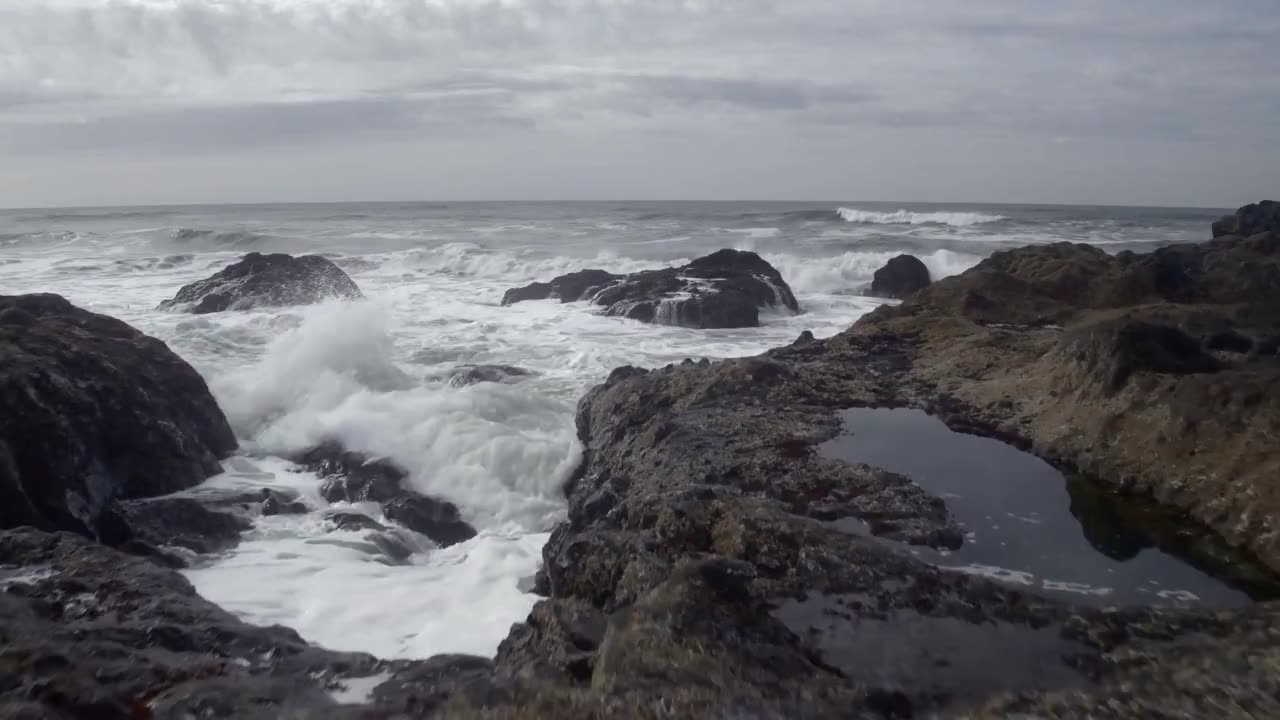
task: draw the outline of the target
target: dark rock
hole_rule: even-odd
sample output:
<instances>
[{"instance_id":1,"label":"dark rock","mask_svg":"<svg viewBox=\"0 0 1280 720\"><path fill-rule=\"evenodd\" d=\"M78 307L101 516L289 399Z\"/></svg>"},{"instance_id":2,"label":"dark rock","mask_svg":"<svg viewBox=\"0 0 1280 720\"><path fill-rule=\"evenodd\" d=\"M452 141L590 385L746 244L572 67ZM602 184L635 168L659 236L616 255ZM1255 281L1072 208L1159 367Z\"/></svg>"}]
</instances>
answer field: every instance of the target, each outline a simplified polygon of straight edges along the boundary
<instances>
[{"instance_id":1,"label":"dark rock","mask_svg":"<svg viewBox=\"0 0 1280 720\"><path fill-rule=\"evenodd\" d=\"M417 494L401 487L407 472L387 460L374 460L360 454L347 451L334 443L326 443L299 457L297 461L326 479L321 488L321 495L331 502L377 502L387 518L427 537L444 547L468 540L477 534L474 528L463 520L457 506L450 502Z\"/></svg>"},{"instance_id":2,"label":"dark rock","mask_svg":"<svg viewBox=\"0 0 1280 720\"><path fill-rule=\"evenodd\" d=\"M1174 327L1128 319L1093 323L1072 331L1063 342L1074 348L1076 359L1084 365L1087 372L1113 391L1119 390L1132 375L1141 372L1167 374L1212 373L1222 368L1219 362L1204 351L1199 342Z\"/></svg>"},{"instance_id":3,"label":"dark rock","mask_svg":"<svg viewBox=\"0 0 1280 720\"><path fill-rule=\"evenodd\" d=\"M1244 206L1238 209L1235 214L1224 217L1213 223L1212 231L1215 238L1226 235L1250 236L1268 232L1280 238L1280 202L1265 200L1258 203Z\"/></svg>"},{"instance_id":4,"label":"dark rock","mask_svg":"<svg viewBox=\"0 0 1280 720\"><path fill-rule=\"evenodd\" d=\"M1252 351L1254 343L1252 339L1233 330L1228 330L1215 333L1206 338L1204 342L1205 349L1209 350L1244 354Z\"/></svg>"},{"instance_id":5,"label":"dark rock","mask_svg":"<svg viewBox=\"0 0 1280 720\"><path fill-rule=\"evenodd\" d=\"M159 498L125 501L118 504L135 540L158 547L173 546L203 554L214 553L234 546L239 543L242 533L252 526L247 519L233 513L211 509L197 499L171 496Z\"/></svg>"},{"instance_id":6,"label":"dark rock","mask_svg":"<svg viewBox=\"0 0 1280 720\"><path fill-rule=\"evenodd\" d=\"M524 287L506 291L501 302L504 306L528 300L558 299L563 303L587 300L596 292L620 280L622 276L615 275L599 269L587 269L557 277L549 282L536 282Z\"/></svg>"},{"instance_id":7,"label":"dark rock","mask_svg":"<svg viewBox=\"0 0 1280 720\"><path fill-rule=\"evenodd\" d=\"M508 383L515 382L530 375L530 371L519 367L504 365L476 365L459 367L450 377L448 382L456 388L483 382L502 383Z\"/></svg>"},{"instance_id":8,"label":"dark rock","mask_svg":"<svg viewBox=\"0 0 1280 720\"><path fill-rule=\"evenodd\" d=\"M336 705L324 690L326 681L349 674L368 675L377 672L378 662L366 655L333 652L310 647L292 631L281 627L253 627L200 597L180 574L143 559L125 555L68 534L48 534L29 529L0 532L0 707L5 712L23 705L41 710L35 717L155 718L184 717L183 713L197 707L201 717L278 717L283 708L309 716Z\"/></svg>"},{"instance_id":9,"label":"dark rock","mask_svg":"<svg viewBox=\"0 0 1280 720\"><path fill-rule=\"evenodd\" d=\"M304 514L308 512L307 506L296 499L296 496L291 496L280 492L267 489L263 489L260 511L263 516L288 515Z\"/></svg>"},{"instance_id":10,"label":"dark rock","mask_svg":"<svg viewBox=\"0 0 1280 720\"><path fill-rule=\"evenodd\" d=\"M900 299L928 286L932 281L927 267L917 258L911 255L902 254L890 259L883 267L875 271L870 290L871 294L876 296Z\"/></svg>"},{"instance_id":11,"label":"dark rock","mask_svg":"<svg viewBox=\"0 0 1280 720\"><path fill-rule=\"evenodd\" d=\"M0 296L0 467L0 528L27 525L49 530L69 530L114 543L126 542L128 533L112 508L114 500L162 495L190 487L221 471L220 460L237 447L232 431L200 375L162 343L117 320L77 308L57 295Z\"/></svg>"},{"instance_id":12,"label":"dark rock","mask_svg":"<svg viewBox=\"0 0 1280 720\"><path fill-rule=\"evenodd\" d=\"M330 512L325 515L325 519L333 524L338 530L355 531L362 531L366 530L383 531L387 529L383 524L361 513L351 512Z\"/></svg>"},{"instance_id":13,"label":"dark rock","mask_svg":"<svg viewBox=\"0 0 1280 720\"><path fill-rule=\"evenodd\" d=\"M352 280L329 259L315 255L295 257L284 254L262 254L254 252L206 279L182 287L173 299L162 302L158 309L178 309L198 314L234 310L244 310L260 306L282 306L312 304L331 298L361 298L362 294Z\"/></svg>"},{"instance_id":14,"label":"dark rock","mask_svg":"<svg viewBox=\"0 0 1280 720\"><path fill-rule=\"evenodd\" d=\"M476 536L476 530L462 519L457 507L452 503L410 493L405 493L384 503L382 507L383 512L388 519L421 534L425 535L443 547L447 547L470 539Z\"/></svg>"},{"instance_id":15,"label":"dark rock","mask_svg":"<svg viewBox=\"0 0 1280 720\"><path fill-rule=\"evenodd\" d=\"M759 308L780 307L798 314L799 306L792 292L776 269L753 252L725 249L697 259L683 267L641 272L620 276L594 270L559 277L551 281L508 291L503 300L504 306L524 300L558 297L564 301L588 300L604 307L604 314L660 324L700 328L754 327L759 325Z\"/></svg>"}]
</instances>

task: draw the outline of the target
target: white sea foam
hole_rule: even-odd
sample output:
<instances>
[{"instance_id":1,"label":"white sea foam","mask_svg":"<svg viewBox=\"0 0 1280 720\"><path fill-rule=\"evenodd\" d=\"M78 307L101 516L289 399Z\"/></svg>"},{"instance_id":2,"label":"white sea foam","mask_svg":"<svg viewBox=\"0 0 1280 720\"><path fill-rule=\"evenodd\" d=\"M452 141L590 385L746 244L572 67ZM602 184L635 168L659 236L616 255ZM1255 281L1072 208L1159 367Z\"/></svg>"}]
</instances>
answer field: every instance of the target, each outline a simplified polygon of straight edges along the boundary
<instances>
[{"instance_id":1,"label":"white sea foam","mask_svg":"<svg viewBox=\"0 0 1280 720\"><path fill-rule=\"evenodd\" d=\"M875 271L882 267L892 258L901 253L851 251L835 256L804 256L780 253L766 253L762 256L777 269L795 292L822 293L856 292L870 283ZM982 257L940 249L927 254L917 255L929 270L931 277L935 280L961 273L979 263Z\"/></svg>"},{"instance_id":2,"label":"white sea foam","mask_svg":"<svg viewBox=\"0 0 1280 720\"><path fill-rule=\"evenodd\" d=\"M973 212L916 212L901 210L888 212L863 210L854 208L840 207L837 212L843 220L850 223L923 225L930 224L962 227L997 222L1005 220L1005 216Z\"/></svg>"}]
</instances>

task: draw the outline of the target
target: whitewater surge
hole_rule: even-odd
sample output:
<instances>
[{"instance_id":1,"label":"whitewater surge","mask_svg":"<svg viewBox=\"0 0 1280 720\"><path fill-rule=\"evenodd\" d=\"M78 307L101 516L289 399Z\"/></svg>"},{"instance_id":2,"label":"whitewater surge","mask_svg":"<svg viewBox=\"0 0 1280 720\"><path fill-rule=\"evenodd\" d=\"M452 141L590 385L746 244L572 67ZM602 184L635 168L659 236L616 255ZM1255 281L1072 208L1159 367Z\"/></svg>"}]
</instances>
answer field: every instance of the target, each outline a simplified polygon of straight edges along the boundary
<instances>
[{"instance_id":1,"label":"whitewater surge","mask_svg":"<svg viewBox=\"0 0 1280 720\"><path fill-rule=\"evenodd\" d=\"M81 306L120 318L165 342L205 376L240 440L241 450L202 491L279 489L297 493L310 513L259 518L241 546L187 573L201 594L255 623L282 623L321 645L403 659L452 652L492 654L512 623L524 618L537 598L527 591L548 533L565 514L561 488L582 458L573 420L577 401L621 364L654 367L687 359L746 356L792 342L803 330L829 338L886 301L859 295L886 260L904 251L921 257L935 279L962 272L1011 242L1095 241L1114 251L1203 236L1208 220L1189 210L1164 216L1140 209L998 208L962 209L910 205L845 207L821 203L344 205L0 211L0 288L9 293L57 292ZM531 302L501 307L504 290L590 267L621 273L679 265L724 247L756 250L779 270L795 292L804 313L761 312L762 328L707 330L649 325L601 314L587 303ZM415 490L454 502L479 535L445 550L401 527L393 530L412 556L395 561L365 532L339 530L325 515L338 508L386 521L375 504L334 507L319 496L321 480L288 459L326 439L402 466ZM207 277L249 251L324 254L349 272L367 300L194 316L155 310L183 284ZM513 383L455 387L447 380L459 367L477 364L514 365L529 372Z\"/></svg>"},{"instance_id":2,"label":"whitewater surge","mask_svg":"<svg viewBox=\"0 0 1280 720\"><path fill-rule=\"evenodd\" d=\"M972 212L916 212L905 210L898 210L890 212L861 210L853 208L840 207L837 212L845 222L856 223L893 225L897 224L916 225L924 225L931 224L961 227L999 222L1005 220L1006 216Z\"/></svg>"}]
</instances>

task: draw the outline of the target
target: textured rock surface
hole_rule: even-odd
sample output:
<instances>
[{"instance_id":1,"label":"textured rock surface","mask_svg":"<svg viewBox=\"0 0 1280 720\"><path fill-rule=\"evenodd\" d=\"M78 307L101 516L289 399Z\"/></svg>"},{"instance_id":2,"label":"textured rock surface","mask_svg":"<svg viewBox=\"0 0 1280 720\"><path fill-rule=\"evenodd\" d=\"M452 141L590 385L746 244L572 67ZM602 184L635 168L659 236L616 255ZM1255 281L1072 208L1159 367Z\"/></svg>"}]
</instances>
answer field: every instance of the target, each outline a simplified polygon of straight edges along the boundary
<instances>
[{"instance_id":1,"label":"textured rock surface","mask_svg":"<svg viewBox=\"0 0 1280 720\"><path fill-rule=\"evenodd\" d=\"M357 453L349 452L331 443L316 448L299 458L299 462L326 478L320 494L331 502L354 502L369 501L379 503L386 518L426 536L443 547L468 540L476 535L475 529L463 520L456 505L445 500L424 496L404 488L401 483L407 475L403 469L388 461L371 459Z\"/></svg>"},{"instance_id":2,"label":"textured rock surface","mask_svg":"<svg viewBox=\"0 0 1280 720\"><path fill-rule=\"evenodd\" d=\"M504 295L503 304L507 305L526 300L559 298L562 302L588 301L605 307L604 313L652 323L700 328L726 328L759 326L759 308L776 307L798 314L799 306L791 290L776 269L753 252L726 249L698 259L683 267L641 272L620 276L597 270L586 270L509 291Z\"/></svg>"},{"instance_id":3,"label":"textured rock surface","mask_svg":"<svg viewBox=\"0 0 1280 720\"><path fill-rule=\"evenodd\" d=\"M70 530L114 543L126 541L128 534L111 504L118 499L154 496L190 487L221 471L219 460L237 446L231 430L201 376L160 341L145 335L118 320L79 309L56 295L0 296L0 527L33 526L50 530Z\"/></svg>"},{"instance_id":4,"label":"textured rock surface","mask_svg":"<svg viewBox=\"0 0 1280 720\"><path fill-rule=\"evenodd\" d=\"M330 260L316 255L295 257L285 254L264 254L253 252L208 278L182 287L173 299L162 302L159 309L177 309L199 314L231 310L244 310L259 306L281 306L310 304L331 298L361 298L362 294L354 282Z\"/></svg>"},{"instance_id":5,"label":"textured rock surface","mask_svg":"<svg viewBox=\"0 0 1280 720\"><path fill-rule=\"evenodd\" d=\"M928 286L931 281L929 271L922 261L913 256L904 254L892 258L881 268L875 271L870 289L871 295L900 299Z\"/></svg>"}]
</instances>

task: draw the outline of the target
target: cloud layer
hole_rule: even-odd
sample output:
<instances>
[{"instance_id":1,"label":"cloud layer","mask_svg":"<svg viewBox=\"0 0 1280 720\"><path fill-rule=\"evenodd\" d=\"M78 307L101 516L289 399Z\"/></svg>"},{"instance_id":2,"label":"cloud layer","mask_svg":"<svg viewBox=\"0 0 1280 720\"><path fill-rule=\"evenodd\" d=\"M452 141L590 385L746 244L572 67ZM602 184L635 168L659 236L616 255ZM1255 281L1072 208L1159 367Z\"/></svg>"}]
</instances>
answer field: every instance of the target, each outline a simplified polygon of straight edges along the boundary
<instances>
[{"instance_id":1,"label":"cloud layer","mask_svg":"<svg viewBox=\"0 0 1280 720\"><path fill-rule=\"evenodd\" d=\"M1079 0L1058 3L828 0L9 0L0 14L0 205L201 200L704 197L1013 200L1235 204L1280 187L1280 170L1261 159L1274 151L1280 119L1280 8L1273 1ZM244 182L247 175L271 179L271 189Z\"/></svg>"}]
</instances>

